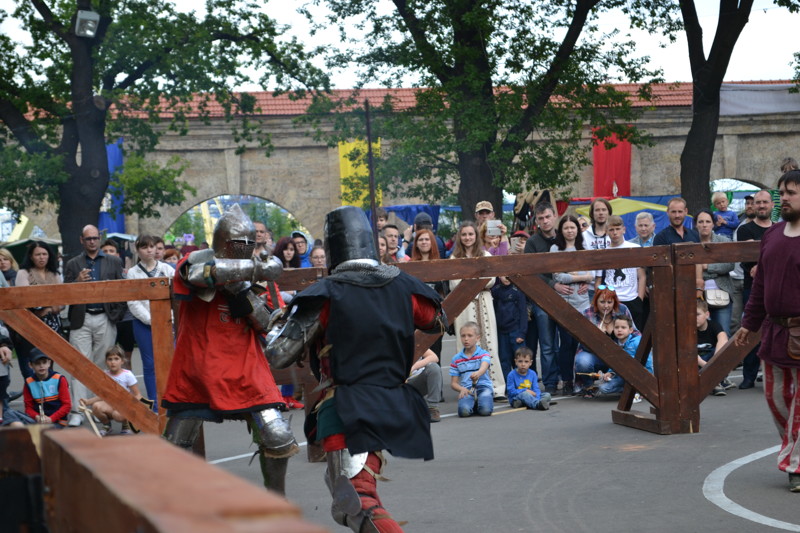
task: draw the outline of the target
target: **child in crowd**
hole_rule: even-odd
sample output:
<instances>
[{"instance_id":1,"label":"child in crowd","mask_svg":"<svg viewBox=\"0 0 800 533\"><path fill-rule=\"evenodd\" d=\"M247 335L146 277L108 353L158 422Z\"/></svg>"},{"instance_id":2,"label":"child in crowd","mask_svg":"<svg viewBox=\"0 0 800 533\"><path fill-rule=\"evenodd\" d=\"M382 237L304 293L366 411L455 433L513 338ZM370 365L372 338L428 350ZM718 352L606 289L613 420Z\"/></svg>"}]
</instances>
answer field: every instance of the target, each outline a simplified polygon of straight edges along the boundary
<instances>
[{"instance_id":1,"label":"child in crowd","mask_svg":"<svg viewBox=\"0 0 800 533\"><path fill-rule=\"evenodd\" d=\"M480 338L480 330L477 323L471 321L464 324L458 332L464 349L454 356L451 363L449 373L451 377L451 388L459 393L458 400L458 417L469 417L475 412L481 416L491 416L493 409L493 400L494 392L491 380L487 374L492 360L490 354L479 346Z\"/></svg>"},{"instance_id":2,"label":"child in crowd","mask_svg":"<svg viewBox=\"0 0 800 533\"><path fill-rule=\"evenodd\" d=\"M527 297L505 276L498 277L499 283L495 283L491 289L497 325L499 345L499 357L503 376L507 375L513 370L512 363L515 351L524 345L528 325L527 302Z\"/></svg>"},{"instance_id":3,"label":"child in crowd","mask_svg":"<svg viewBox=\"0 0 800 533\"><path fill-rule=\"evenodd\" d=\"M722 348L728 340L728 336L720 324L710 320L710 314L708 306L706 302L702 300L697 300L697 334L698 350L697 363L700 368L704 367L714 354ZM726 390L733 388L735 386L729 379L725 378L717 387L715 387L711 394L715 396L727 396Z\"/></svg>"},{"instance_id":4,"label":"child in crowd","mask_svg":"<svg viewBox=\"0 0 800 533\"><path fill-rule=\"evenodd\" d=\"M142 396L138 389L137 380L131 371L123 368L124 354L121 347L117 345L110 348L106 354L105 360L107 368L105 372L120 385L130 392L133 396L140 400ZM100 431L101 436L107 435L111 430L111 419L122 423L121 434L131 434L132 431L128 422L122 415L109 404L98 397L80 400L81 405L91 407L92 413L103 425Z\"/></svg>"},{"instance_id":5,"label":"child in crowd","mask_svg":"<svg viewBox=\"0 0 800 533\"><path fill-rule=\"evenodd\" d=\"M614 317L614 336L617 342L631 357L635 357L638 348L641 340L640 334L634 331L633 320L627 315L619 314ZM624 387L624 381L622 377L617 375L611 368L606 373L599 372L599 380L603 382L597 389L596 395L600 395L617 394L621 393ZM653 373L652 359L652 355L649 355L645 367L649 372Z\"/></svg>"},{"instance_id":6,"label":"child in crowd","mask_svg":"<svg viewBox=\"0 0 800 533\"><path fill-rule=\"evenodd\" d=\"M30 352L30 360L29 364L34 373L32 377L27 378L23 391L25 410L24 414L9 408L4 415L3 425L18 427L27 424L53 424L58 428L66 426L66 417L70 412L72 404L67 379L52 369L52 360L37 348L33 348Z\"/></svg>"},{"instance_id":7,"label":"child in crowd","mask_svg":"<svg viewBox=\"0 0 800 533\"><path fill-rule=\"evenodd\" d=\"M428 405L430 416L430 421L433 423L440 422L441 416L438 407L442 394L442 377L441 368L439 365L439 358L433 350L429 349L411 366L410 375L406 382L417 390L425 399Z\"/></svg>"},{"instance_id":8,"label":"child in crowd","mask_svg":"<svg viewBox=\"0 0 800 533\"><path fill-rule=\"evenodd\" d=\"M517 408L525 406L529 409L544 410L549 410L551 395L546 392L542 393L538 385L538 376L532 368L533 362L533 353L530 348L523 346L516 350L514 358L516 369L508 373L506 380L507 396L512 407Z\"/></svg>"},{"instance_id":9,"label":"child in crowd","mask_svg":"<svg viewBox=\"0 0 800 533\"><path fill-rule=\"evenodd\" d=\"M727 237L733 241L733 231L738 227L739 223L738 215L732 211L728 210L729 201L725 192L715 192L712 196L712 202L716 209L713 214L714 216L714 232Z\"/></svg>"}]
</instances>

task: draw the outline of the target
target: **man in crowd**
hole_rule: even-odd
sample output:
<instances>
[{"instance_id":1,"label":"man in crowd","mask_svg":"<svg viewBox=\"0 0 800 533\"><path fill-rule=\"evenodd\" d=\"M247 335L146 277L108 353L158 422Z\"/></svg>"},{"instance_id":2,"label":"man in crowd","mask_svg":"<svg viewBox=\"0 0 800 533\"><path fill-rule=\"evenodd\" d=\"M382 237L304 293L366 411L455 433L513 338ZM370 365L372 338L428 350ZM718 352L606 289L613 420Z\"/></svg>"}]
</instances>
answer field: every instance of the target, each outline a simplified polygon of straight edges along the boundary
<instances>
[{"instance_id":1,"label":"man in crowd","mask_svg":"<svg viewBox=\"0 0 800 533\"><path fill-rule=\"evenodd\" d=\"M778 469L788 474L790 492L800 493L800 412L800 338L791 332L800 328L800 290L796 281L800 275L800 171L792 170L783 174L778 182L783 220L763 233L759 260L741 327L734 338L737 345L746 344L750 331L762 331L759 355L764 362L764 386L765 398L782 440L777 459ZM755 199L758 220L759 206L760 190Z\"/></svg>"},{"instance_id":2,"label":"man in crowd","mask_svg":"<svg viewBox=\"0 0 800 533\"><path fill-rule=\"evenodd\" d=\"M105 355L107 351L115 342L117 333L116 324L125 314L126 305L123 301L119 303L95 302L97 303L71 305L69 309L70 331L69 342L80 352L100 367L104 367ZM82 253L68 261L64 269L64 282L67 283L124 279L122 262L119 257L103 253L100 249L100 238L98 229L92 225L87 225L83 229L80 239L83 249ZM84 418L77 410L81 399L87 399L92 396L84 385L72 377L73 404L74 410L69 418L69 426L80 426Z\"/></svg>"},{"instance_id":3,"label":"man in crowd","mask_svg":"<svg viewBox=\"0 0 800 533\"><path fill-rule=\"evenodd\" d=\"M744 197L745 203L745 207L743 212L739 216L740 225L747 222L751 221L755 218L754 195L748 195Z\"/></svg>"},{"instance_id":4,"label":"man in crowd","mask_svg":"<svg viewBox=\"0 0 800 533\"><path fill-rule=\"evenodd\" d=\"M613 214L613 209L609 201L604 198L595 198L590 205L590 213L591 226L582 233L584 250L595 250L608 248L609 242L609 238L607 235L607 218Z\"/></svg>"},{"instance_id":5,"label":"man in crowd","mask_svg":"<svg viewBox=\"0 0 800 533\"><path fill-rule=\"evenodd\" d=\"M271 253L272 247L270 231L263 222L254 221L253 224L255 228L256 242L256 247L253 254L257 256L263 252Z\"/></svg>"},{"instance_id":6,"label":"man in crowd","mask_svg":"<svg viewBox=\"0 0 800 533\"><path fill-rule=\"evenodd\" d=\"M754 220L739 227L737 233L737 241L760 241L764 235L772 226L771 214L773 209L773 203L770 191L766 190L760 190L754 196L755 216ZM739 387L743 390L753 388L756 380L760 364L758 356L758 346L745 357L743 364L743 379ZM742 262L742 268L744 276L743 283L743 304L746 309L752 289L753 280L758 268L758 262Z\"/></svg>"},{"instance_id":7,"label":"man in crowd","mask_svg":"<svg viewBox=\"0 0 800 533\"><path fill-rule=\"evenodd\" d=\"M645 211L643 211L637 214L635 221L637 237L629 241L642 247L648 247L653 246L653 242L655 237L655 222L652 214Z\"/></svg>"},{"instance_id":8,"label":"man in crowd","mask_svg":"<svg viewBox=\"0 0 800 533\"><path fill-rule=\"evenodd\" d=\"M495 212L494 212L492 204L488 201L484 201L477 202L475 210L475 219L478 229L484 223L489 220L496 220ZM501 229L501 235L505 235L507 232L507 228L502 223L502 219L497 219L501 221L498 227Z\"/></svg>"},{"instance_id":9,"label":"man in crowd","mask_svg":"<svg viewBox=\"0 0 800 533\"><path fill-rule=\"evenodd\" d=\"M309 258L310 252L308 242L309 238L301 231L293 231L291 235L292 241L295 247L295 250L300 259L300 266L303 268L307 268L312 266Z\"/></svg>"},{"instance_id":10,"label":"man in crowd","mask_svg":"<svg viewBox=\"0 0 800 533\"><path fill-rule=\"evenodd\" d=\"M699 235L695 229L685 227L684 222L687 215L687 205L685 199L676 197L669 200L667 208L667 213L671 224L659 232L655 237L653 243L654 246L666 245L684 242L691 242L700 243Z\"/></svg>"},{"instance_id":11,"label":"man in crowd","mask_svg":"<svg viewBox=\"0 0 800 533\"><path fill-rule=\"evenodd\" d=\"M400 233L398 227L393 224L387 224L384 226L383 233L387 242L387 253L392 260L396 262L405 262L409 260L408 256L406 256L403 250L399 246Z\"/></svg>"},{"instance_id":12,"label":"man in crowd","mask_svg":"<svg viewBox=\"0 0 800 533\"><path fill-rule=\"evenodd\" d=\"M538 341L540 349L540 358L542 374L541 378L547 392L554 396L557 392L558 374L556 323L544 310L532 302L532 317L535 322L535 328L538 332ZM549 252L556 239L556 213L554 208L550 203L543 202L535 205L535 219L538 229L527 241L523 253L542 253ZM570 286L555 282L550 274L540 274L541 278L561 294L570 294L572 290ZM532 339L528 338L529 347L535 347L535 342L531 344Z\"/></svg>"}]
</instances>

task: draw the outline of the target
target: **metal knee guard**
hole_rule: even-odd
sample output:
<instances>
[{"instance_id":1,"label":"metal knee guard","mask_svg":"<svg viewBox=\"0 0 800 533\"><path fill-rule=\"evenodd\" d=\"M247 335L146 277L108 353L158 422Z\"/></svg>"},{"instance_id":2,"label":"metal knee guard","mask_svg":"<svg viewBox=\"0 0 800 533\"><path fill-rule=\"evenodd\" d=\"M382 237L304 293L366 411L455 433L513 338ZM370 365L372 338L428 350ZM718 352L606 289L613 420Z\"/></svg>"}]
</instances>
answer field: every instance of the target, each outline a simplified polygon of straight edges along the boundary
<instances>
[{"instance_id":1,"label":"metal knee guard","mask_svg":"<svg viewBox=\"0 0 800 533\"><path fill-rule=\"evenodd\" d=\"M295 439L290 426L288 420L284 419L280 411L276 409L267 409L259 412L252 413L252 419L260 449L265 456L273 458L287 458L298 453L299 447Z\"/></svg>"},{"instance_id":2,"label":"metal knee guard","mask_svg":"<svg viewBox=\"0 0 800 533\"><path fill-rule=\"evenodd\" d=\"M173 417L168 419L163 435L166 440L182 448L191 449L198 438L203 421L196 418L177 418Z\"/></svg>"},{"instance_id":3,"label":"metal knee guard","mask_svg":"<svg viewBox=\"0 0 800 533\"><path fill-rule=\"evenodd\" d=\"M363 470L368 457L368 452L353 455L346 449L333 451L328 451L326 456L328 464L325 477L325 481L333 498L331 509L332 516L338 524L348 527L356 533L377 533L378 531L369 514L362 509L361 498L350 480Z\"/></svg>"}]
</instances>

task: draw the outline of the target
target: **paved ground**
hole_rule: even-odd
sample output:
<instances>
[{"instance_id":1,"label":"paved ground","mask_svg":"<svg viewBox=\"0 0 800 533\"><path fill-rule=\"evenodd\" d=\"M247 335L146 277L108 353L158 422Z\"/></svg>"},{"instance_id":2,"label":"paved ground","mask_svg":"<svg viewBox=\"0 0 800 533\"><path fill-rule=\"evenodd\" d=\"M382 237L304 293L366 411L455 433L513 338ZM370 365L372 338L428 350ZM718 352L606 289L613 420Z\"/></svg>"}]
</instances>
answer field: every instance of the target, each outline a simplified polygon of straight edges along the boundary
<instances>
[{"instance_id":1,"label":"paved ground","mask_svg":"<svg viewBox=\"0 0 800 533\"><path fill-rule=\"evenodd\" d=\"M776 469L774 447L779 443L758 383L756 389L731 391L727 397L709 397L701 406L701 432L693 435L660 436L612 424L610 412L617 402L563 397L549 412L514 410L500 404L490 418L457 419L455 393L446 388L442 422L432 426L436 457L431 463L390 458L386 475L393 481L380 484L381 498L397 519L407 521L405 531L438 533L488 531L552 532L687 531L800 531L800 495L787 492L787 476ZM329 516L330 497L322 480L325 464L306 462L304 451L290 461L287 483L288 498L301 507L308 520L342 532ZM206 424L207 459L255 484L261 483L257 461L249 465L250 440L243 423L228 422L220 425ZM303 411L293 411L292 427L302 443ZM645 411L647 402L634 406ZM737 384L741 376L734 371L733 377ZM763 457L746 457L763 451ZM19 386L17 374L12 389ZM445 342L445 354L452 344Z\"/></svg>"}]
</instances>

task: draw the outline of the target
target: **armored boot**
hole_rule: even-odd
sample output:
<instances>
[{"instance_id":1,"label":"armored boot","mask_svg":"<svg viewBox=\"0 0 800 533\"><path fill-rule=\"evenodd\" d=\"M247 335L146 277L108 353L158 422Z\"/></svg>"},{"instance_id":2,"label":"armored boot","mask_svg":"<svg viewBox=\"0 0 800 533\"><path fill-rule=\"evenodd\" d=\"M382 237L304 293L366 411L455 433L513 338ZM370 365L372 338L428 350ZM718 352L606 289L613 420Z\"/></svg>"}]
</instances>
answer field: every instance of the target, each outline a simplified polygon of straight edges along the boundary
<instances>
[{"instance_id":1,"label":"armored boot","mask_svg":"<svg viewBox=\"0 0 800 533\"><path fill-rule=\"evenodd\" d=\"M198 438L203 421L197 418L180 418L172 417L168 419L164 432L162 436L168 441L182 448L191 450Z\"/></svg>"},{"instance_id":2,"label":"armored boot","mask_svg":"<svg viewBox=\"0 0 800 533\"><path fill-rule=\"evenodd\" d=\"M326 474L326 483L333 497L331 512L335 521L357 533L402 533L402 530L383 507L376 490L376 478L385 479L380 475L384 462L380 453L364 453L351 455L347 449L327 452L328 468Z\"/></svg>"},{"instance_id":3,"label":"armored boot","mask_svg":"<svg viewBox=\"0 0 800 533\"><path fill-rule=\"evenodd\" d=\"M251 414L251 426L253 430L253 437L259 446L259 459L265 487L285 495L285 479L288 463L288 458L299 452L299 447L293 435L288 421L282 417L281 413L276 409L268 409Z\"/></svg>"}]
</instances>

